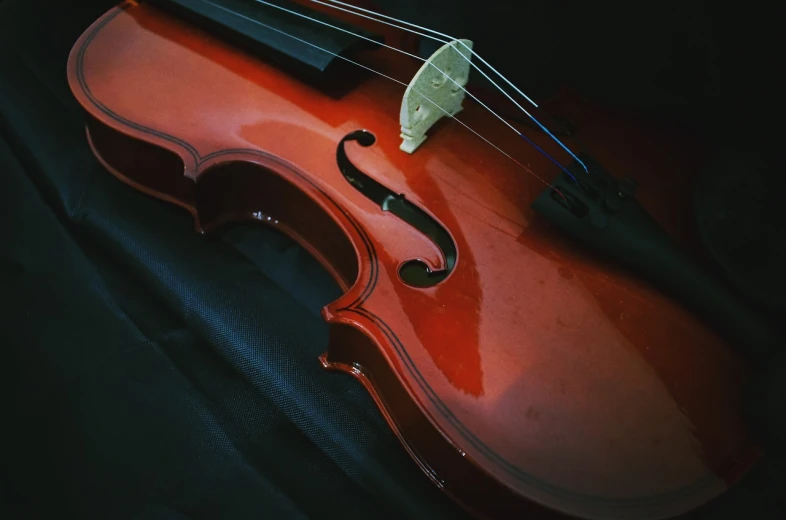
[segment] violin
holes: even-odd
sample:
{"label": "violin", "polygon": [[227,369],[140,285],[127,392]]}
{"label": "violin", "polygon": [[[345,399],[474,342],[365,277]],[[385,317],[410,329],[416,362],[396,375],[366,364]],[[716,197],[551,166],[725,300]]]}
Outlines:
{"label": "violin", "polygon": [[[619,119],[598,118],[591,107],[574,102],[573,117],[587,137],[587,154],[540,122],[524,94],[473,51],[483,43],[458,40],[363,7],[335,1],[310,1],[128,0],[105,14],[83,33],[71,52],[67,74],[73,94],[85,110],[88,144],[107,171],[136,190],[182,207],[192,215],[196,232],[209,233],[228,223],[248,220],[276,228],[296,240],[332,274],[344,294],[322,310],[331,334],[321,365],[353,376],[366,388],[411,458],[438,487],[478,518],[660,519],[680,515],[717,497],[742,477],[764,453],[745,419],[741,396],[752,364],[734,345],[763,348],[752,323],[733,326],[727,318],[738,310],[716,287],[682,264],[666,243],[685,234],[669,211],[679,195],[645,188],[660,185],[677,186],[696,160],[669,153],[669,141]],[[412,41],[436,38],[439,49],[429,59],[421,60]],[[495,87],[484,91],[468,88],[468,73],[484,75]],[[631,183],[606,172],[634,172],[641,201]],[[500,98],[521,116],[499,115]]]}

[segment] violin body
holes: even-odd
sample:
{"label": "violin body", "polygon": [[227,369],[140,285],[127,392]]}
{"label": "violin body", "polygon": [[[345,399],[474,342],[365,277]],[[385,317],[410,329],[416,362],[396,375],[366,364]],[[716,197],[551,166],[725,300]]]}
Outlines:
{"label": "violin body", "polygon": [[[434,483],[477,516],[489,518],[540,518],[559,513],[585,518],[650,519],[676,516],[711,500],[739,479],[762,454],[743,424],[740,397],[747,367],[725,342],[688,311],[646,283],[563,239],[528,208],[545,186],[455,121],[443,121],[413,155],[399,151],[399,111],[403,87],[373,75],[339,98],[327,95],[202,29],[145,3],[126,2],[97,20],[74,45],[67,70],[72,91],[87,113],[87,135],[93,151],[109,172],[138,190],[183,207],[193,215],[197,232],[208,232],[232,221],[252,220],[278,228],[311,252],[334,277],[345,293],[323,309],[332,334],[322,365],[353,375],[365,386],[407,451]],[[574,117],[583,123],[595,156],[611,171],[635,170],[641,186],[676,186],[674,194],[655,189],[642,201],[673,235],[681,233],[669,210],[684,193],[684,174],[695,162],[676,168],[675,145],[619,120],[593,120],[593,110],[576,104]],[[446,231],[455,247],[455,264],[447,276],[430,286],[414,286],[402,280],[402,266],[415,260],[435,271],[446,270],[445,252],[428,235],[374,202],[348,182],[336,161],[342,151],[353,166],[421,210]],[[467,102],[460,118],[546,179],[559,170],[476,105]],[[361,58],[394,77],[411,78],[418,65],[383,48]],[[344,138],[361,129],[375,136],[372,144]],[[559,153],[543,136],[532,135],[541,147]]]}

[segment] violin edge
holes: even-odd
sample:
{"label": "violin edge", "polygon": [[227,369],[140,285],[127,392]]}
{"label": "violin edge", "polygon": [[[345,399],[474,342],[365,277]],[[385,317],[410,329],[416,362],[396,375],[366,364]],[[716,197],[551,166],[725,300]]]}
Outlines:
{"label": "violin edge", "polygon": [[[393,371],[391,362],[385,358],[384,350],[374,346],[373,340],[356,321],[329,315],[326,311],[325,318],[330,326],[329,347],[318,359],[324,369],[350,375],[366,389],[388,425],[405,450],[434,485],[474,516],[481,519],[504,518],[512,514],[519,518],[537,518],[541,520],[560,520],[566,518],[563,514],[530,498],[522,498],[487,472],[452,442],[416,404],[414,400],[402,396],[408,392]],[[428,446],[428,456],[415,446]],[[385,392],[379,391],[384,386]],[[392,396],[386,399],[383,395]]]}

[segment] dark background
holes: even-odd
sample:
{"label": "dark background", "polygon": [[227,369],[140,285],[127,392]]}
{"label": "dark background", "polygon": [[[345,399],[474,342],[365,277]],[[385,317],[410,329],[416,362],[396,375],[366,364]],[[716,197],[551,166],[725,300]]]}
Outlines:
{"label": "dark background", "polygon": [[746,2],[719,2],[692,0],[630,1],[614,0],[580,1],[567,0],[477,1],[377,0],[390,12],[407,20],[417,16],[427,26],[457,37],[466,37],[476,42],[475,50],[529,94],[539,98],[566,84],[600,103],[631,113],[687,125],[715,140],[774,145],[780,138],[771,133],[779,127],[781,112],[776,110],[783,85],[780,76],[784,44],[783,23],[772,2],[757,0]]}
{"label": "dark background", "polygon": [[[70,95],[64,73],[68,53],[79,34],[114,1],[0,0],[0,334],[3,425],[0,479],[4,518],[70,517],[81,518],[463,518],[463,514],[433,486],[406,455],[359,384],[345,376],[321,371],[315,358],[326,346],[326,329],[319,316],[321,306],[337,296],[339,290],[314,261],[288,239],[263,228],[237,225],[210,238],[195,235],[185,212],[130,190],[101,169],[85,145],[81,111]],[[415,2],[380,0],[390,12],[482,43],[478,50],[527,91],[543,98],[565,83],[602,104],[654,121],[669,120],[721,148],[731,141],[760,150],[779,149],[776,77],[780,75],[778,19],[765,3],[729,4],[686,2]],[[784,477],[781,463],[768,459],[733,491],[688,518],[784,518]]]}

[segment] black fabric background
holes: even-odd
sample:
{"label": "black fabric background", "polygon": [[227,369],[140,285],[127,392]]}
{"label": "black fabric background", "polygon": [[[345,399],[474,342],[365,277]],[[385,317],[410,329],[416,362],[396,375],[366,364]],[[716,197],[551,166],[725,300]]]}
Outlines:
{"label": "black fabric background", "polygon": [[[75,39],[115,1],[91,0],[70,5],[52,0],[1,0],[0,5],[0,333],[4,418],[0,475],[3,500],[0,516],[11,518],[54,517],[168,519],[193,518],[465,518],[464,514],[431,484],[401,448],[361,386],[347,376],[323,372],[315,358],[326,348],[326,328],[319,316],[320,308],[338,295],[338,288],[321,268],[291,240],[259,226],[234,226],[207,238],[196,234],[186,212],[140,194],[116,180],[98,165],[85,144],[82,115],[67,86],[64,64]],[[740,518],[755,510],[755,518],[783,518],[783,470],[767,461],[732,492],[689,518]]]}

